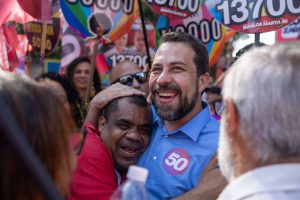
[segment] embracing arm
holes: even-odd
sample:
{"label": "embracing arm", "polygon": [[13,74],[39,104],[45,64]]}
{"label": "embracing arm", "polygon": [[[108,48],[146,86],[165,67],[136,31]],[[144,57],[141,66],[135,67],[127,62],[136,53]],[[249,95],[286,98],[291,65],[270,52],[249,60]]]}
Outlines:
{"label": "embracing arm", "polygon": [[173,199],[174,200],[205,200],[216,200],[227,184],[227,182],[225,178],[221,173],[220,169],[218,167],[217,157],[215,155],[204,170],[200,180],[199,181],[198,185],[193,189]]}
{"label": "embracing arm", "polygon": [[116,83],[98,93],[92,100],[90,104],[89,108],[85,121],[85,123],[90,123],[96,127],[98,127],[98,120],[102,112],[102,110],[108,103],[114,99],[121,97],[127,96],[138,95],[145,95],[145,93],[133,88],[119,83]]}

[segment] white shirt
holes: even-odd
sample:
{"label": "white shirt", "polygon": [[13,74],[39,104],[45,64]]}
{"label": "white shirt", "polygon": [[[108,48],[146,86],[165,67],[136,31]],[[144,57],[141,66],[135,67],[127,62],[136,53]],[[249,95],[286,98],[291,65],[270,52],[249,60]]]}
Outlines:
{"label": "white shirt", "polygon": [[224,190],[219,197],[218,200],[300,200],[300,164],[290,163],[292,164],[276,164],[263,167],[257,168],[246,173],[240,176],[230,183]]}

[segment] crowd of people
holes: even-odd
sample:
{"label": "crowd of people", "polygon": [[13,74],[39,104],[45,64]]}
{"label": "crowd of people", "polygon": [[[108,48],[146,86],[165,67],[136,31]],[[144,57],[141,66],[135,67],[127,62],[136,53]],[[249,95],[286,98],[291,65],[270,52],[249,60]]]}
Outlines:
{"label": "crowd of people", "polygon": [[[12,115],[22,134],[41,162],[64,198],[72,200],[109,199],[114,191],[125,181],[126,172],[130,165],[137,165],[149,169],[149,175],[146,184],[149,199],[249,200],[286,199],[295,200],[300,198],[300,178],[297,172],[300,168],[300,124],[297,120],[298,101],[300,103],[300,57],[299,42],[247,48],[226,70],[220,84],[211,87],[208,60],[208,53],[205,45],[191,35],[181,32],[171,32],[162,36],[149,71],[128,60],[123,61],[114,66],[110,75],[110,86],[102,91],[96,74],[90,86],[91,64],[89,59],[84,57],[76,58],[67,68],[65,76],[52,73],[44,74],[34,80],[21,76],[0,72],[0,89],[1,101]],[[31,175],[7,141],[6,136],[0,139],[1,159],[0,169],[1,185],[0,199],[44,199],[42,191],[32,179]],[[7,132],[6,125],[1,124],[1,132]]]}

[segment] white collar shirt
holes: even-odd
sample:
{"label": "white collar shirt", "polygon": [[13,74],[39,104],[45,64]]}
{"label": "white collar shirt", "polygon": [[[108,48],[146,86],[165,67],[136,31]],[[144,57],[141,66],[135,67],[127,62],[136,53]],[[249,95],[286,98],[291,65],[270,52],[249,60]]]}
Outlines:
{"label": "white collar shirt", "polygon": [[218,200],[300,200],[300,164],[291,163],[289,164],[276,164],[262,167],[254,169],[240,176],[231,182],[224,190],[220,195]]}

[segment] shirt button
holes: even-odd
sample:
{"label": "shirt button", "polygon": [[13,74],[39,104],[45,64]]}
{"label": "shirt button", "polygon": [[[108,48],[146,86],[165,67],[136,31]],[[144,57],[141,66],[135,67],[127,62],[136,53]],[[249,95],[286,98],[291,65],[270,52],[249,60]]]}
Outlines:
{"label": "shirt button", "polygon": [[158,158],[155,156],[154,155],[153,160],[156,160]]}

